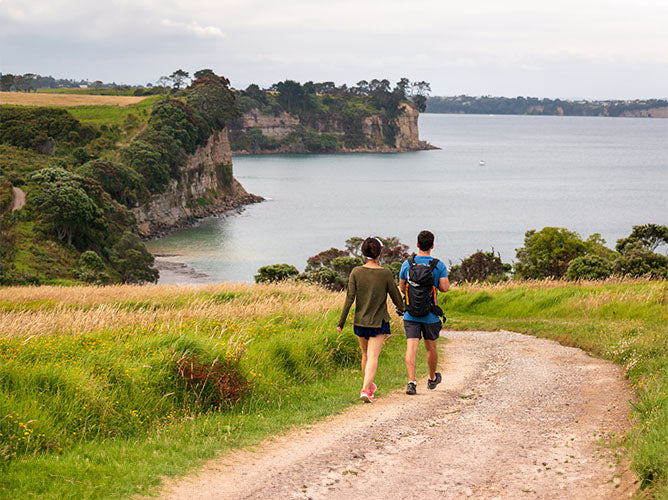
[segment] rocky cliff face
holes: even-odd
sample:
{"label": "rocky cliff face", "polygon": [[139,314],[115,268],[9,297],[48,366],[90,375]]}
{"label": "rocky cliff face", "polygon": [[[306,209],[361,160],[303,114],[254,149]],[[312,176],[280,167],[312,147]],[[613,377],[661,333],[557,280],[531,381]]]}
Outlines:
{"label": "rocky cliff face", "polygon": [[154,196],[148,203],[133,209],[140,235],[147,238],[158,236],[170,229],[188,224],[198,218],[236,208],[242,205],[259,201],[261,198],[248,194],[233,176],[232,167],[232,157],[227,128],[212,134],[206,145],[199,147],[193,155],[189,156],[179,179],[172,179],[165,192]]}
{"label": "rocky cliff face", "polygon": [[[362,122],[362,131],[366,138],[366,146],[352,148],[341,146],[333,152],[377,152],[410,151],[434,148],[425,142],[419,140],[418,119],[419,113],[416,108],[406,102],[400,105],[402,113],[390,123],[378,115],[366,116]],[[323,120],[302,124],[298,116],[284,112],[277,116],[262,114],[257,108],[245,113],[233,126],[231,131],[232,137],[239,137],[252,129],[260,131],[264,137],[276,141],[284,141],[292,134],[296,133],[300,125],[319,134],[327,134],[341,138],[345,135],[344,124],[333,119]],[[255,153],[302,153],[307,152],[299,142],[289,142],[276,148],[264,151],[251,151]],[[386,128],[391,126],[396,129],[393,145],[386,142]],[[244,154],[250,152],[245,150],[234,150],[234,154]]]}

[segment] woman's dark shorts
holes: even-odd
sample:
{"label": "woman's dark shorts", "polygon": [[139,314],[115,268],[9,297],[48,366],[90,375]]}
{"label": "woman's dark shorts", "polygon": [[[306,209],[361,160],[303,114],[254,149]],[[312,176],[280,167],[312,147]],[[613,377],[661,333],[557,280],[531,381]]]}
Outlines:
{"label": "woman's dark shorts", "polygon": [[390,334],[390,325],[387,321],[383,320],[381,326],[373,328],[369,327],[354,326],[354,332],[358,337],[368,339],[375,336],[379,335]]}
{"label": "woman's dark shorts", "polygon": [[442,324],[440,321],[433,323],[427,323],[405,320],[404,321],[404,325],[406,337],[407,339],[412,338],[420,339],[422,337],[426,340],[438,340]]}

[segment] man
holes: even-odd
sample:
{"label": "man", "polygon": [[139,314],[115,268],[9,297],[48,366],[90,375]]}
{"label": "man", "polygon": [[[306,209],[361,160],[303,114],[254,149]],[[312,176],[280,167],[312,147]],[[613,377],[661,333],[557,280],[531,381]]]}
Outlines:
{"label": "man", "polygon": [[420,273],[425,274],[430,270],[433,277],[433,288],[428,291],[431,302],[428,313],[424,315],[414,316],[407,311],[404,315],[404,324],[407,341],[406,366],[409,381],[407,387],[406,393],[410,395],[416,395],[416,384],[415,375],[417,351],[420,339],[424,338],[429,372],[428,389],[435,389],[442,379],[441,374],[436,371],[438,360],[437,343],[442,325],[439,317],[431,309],[431,304],[437,305],[436,289],[446,293],[450,286],[446,267],[440,260],[434,265],[431,254],[434,244],[434,235],[429,231],[420,231],[417,240],[418,254],[403,263],[400,273],[399,288],[405,294],[410,294],[419,299],[420,295],[407,288],[407,282],[409,287],[415,287],[414,276]]}

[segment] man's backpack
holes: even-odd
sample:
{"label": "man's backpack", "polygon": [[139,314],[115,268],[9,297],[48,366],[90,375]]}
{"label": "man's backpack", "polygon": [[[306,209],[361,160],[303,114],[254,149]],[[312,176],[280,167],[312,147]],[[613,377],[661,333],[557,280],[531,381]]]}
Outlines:
{"label": "man's backpack", "polygon": [[427,316],[431,311],[440,316],[444,314],[437,304],[437,291],[434,285],[434,278],[433,273],[440,260],[434,258],[428,264],[415,264],[415,254],[408,259],[409,266],[404,293],[406,310],[412,317],[422,317]]}

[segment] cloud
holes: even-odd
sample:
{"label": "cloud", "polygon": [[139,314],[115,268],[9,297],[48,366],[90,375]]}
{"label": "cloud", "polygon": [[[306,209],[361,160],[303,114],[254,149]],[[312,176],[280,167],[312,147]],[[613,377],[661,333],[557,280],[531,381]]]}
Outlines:
{"label": "cloud", "polygon": [[226,36],[219,28],[212,26],[202,26],[192,20],[190,23],[177,22],[170,19],[164,19],[159,23],[164,27],[176,32],[182,32],[192,34],[199,38],[225,38]]}

